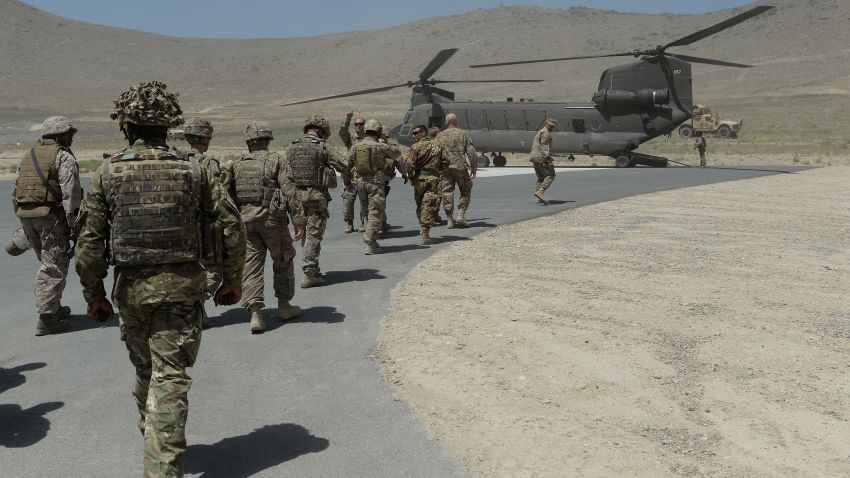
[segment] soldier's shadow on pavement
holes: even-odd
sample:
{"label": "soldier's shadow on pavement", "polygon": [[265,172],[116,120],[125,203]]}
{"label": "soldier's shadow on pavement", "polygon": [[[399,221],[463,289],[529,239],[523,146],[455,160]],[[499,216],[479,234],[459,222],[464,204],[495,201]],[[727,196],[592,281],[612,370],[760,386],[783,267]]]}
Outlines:
{"label": "soldier's shadow on pavement", "polygon": [[71,333],[90,330],[92,329],[118,327],[119,322],[117,310],[112,318],[113,319],[107,322],[99,322],[91,319],[84,314],[75,314],[70,316],[69,319],[72,325],[70,329],[61,333]]}
{"label": "soldier's shadow on pavement", "polygon": [[44,415],[64,406],[64,402],[46,402],[24,410],[19,404],[0,404],[0,446],[10,448],[19,448],[31,446],[46,437],[51,423]]}
{"label": "soldier's shadow on pavement", "polygon": [[226,438],[212,445],[190,445],[187,450],[185,461],[185,472],[189,474],[199,474],[204,478],[231,477],[249,477],[305,454],[320,452],[328,448],[329,443],[327,439],[311,435],[309,431],[300,425],[292,424],[266,425],[246,435]]}
{"label": "soldier's shadow on pavement", "polygon": [[[429,247],[424,245],[414,244],[408,244],[404,245],[398,245],[394,246],[390,245],[381,245],[381,248],[383,251],[382,255],[413,250],[417,250],[426,249]],[[420,235],[417,231],[416,236]]]}
{"label": "soldier's shadow on pavement", "polygon": [[548,200],[548,204],[545,205],[541,204],[541,206],[561,205],[563,204],[574,203],[577,201],[571,200]]}
{"label": "soldier's shadow on pavement", "polygon": [[[393,238],[393,239],[397,238],[401,238],[418,237],[420,233],[419,229],[410,229],[406,230],[394,231],[387,234],[386,237],[388,239]],[[384,249],[387,249],[383,246],[380,246]]]}
{"label": "soldier's shadow on pavement", "polygon": [[47,363],[39,362],[36,362],[22,365],[8,369],[0,367],[0,393],[1,393],[24,384],[26,381],[26,376],[21,372],[25,372],[39,369],[45,367]]}
{"label": "soldier's shadow on pavement", "polygon": [[461,236],[449,235],[443,236],[432,234],[431,236],[435,243],[436,244],[446,243],[458,241],[464,241],[471,240],[471,237]]}
{"label": "soldier's shadow on pavement", "polygon": [[[275,320],[274,328],[290,323],[317,323],[334,324],[344,322],[346,316],[338,311],[336,307],[326,306],[317,306],[304,309],[299,317],[286,321],[279,321]],[[276,309],[272,309],[272,315],[275,314]]]}
{"label": "soldier's shadow on pavement", "polygon": [[349,282],[360,282],[381,279],[386,279],[386,276],[379,274],[377,269],[355,269],[357,270],[345,271],[329,271],[324,273],[324,277],[328,285],[339,284]]}

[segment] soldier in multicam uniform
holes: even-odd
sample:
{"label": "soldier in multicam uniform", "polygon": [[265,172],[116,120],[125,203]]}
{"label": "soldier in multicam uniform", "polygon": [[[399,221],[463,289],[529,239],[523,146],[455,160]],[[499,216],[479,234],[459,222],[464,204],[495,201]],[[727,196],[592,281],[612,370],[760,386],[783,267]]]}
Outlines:
{"label": "soldier in multicam uniform", "polygon": [[[216,178],[226,188],[228,175],[221,167],[220,161],[207,153],[214,131],[211,124],[206,118],[195,117],[188,120],[183,127],[183,139],[190,145],[189,155],[197,160],[200,166],[207,170],[208,174]],[[204,263],[207,277],[207,299],[211,298],[221,285],[222,277],[222,265],[218,263]],[[174,130],[169,131],[169,137]]]}
{"label": "soldier in multicam uniform", "polygon": [[[108,157],[94,174],[77,223],[76,271],[80,278],[89,318],[100,321],[110,320],[114,312],[103,285],[110,264],[115,265],[112,297],[121,313],[120,331],[137,374],[132,393],[140,414],[138,426],[144,437],[144,474],[150,477],[183,476],[182,456],[186,449],[185,427],[188,410],[187,397],[192,381],[185,371],[196,360],[201,338],[205,274],[200,262],[208,249],[221,247],[224,282],[215,295],[215,303],[227,305],[238,302],[241,294],[240,279],[244,258],[244,229],[232,202],[225,197],[223,188],[194,159],[170,149],[165,141],[168,128],[182,122],[182,112],[173,94],[167,91],[165,84],[155,81],[140,84],[121,94],[115,102],[116,112],[111,116],[117,120],[131,146]],[[219,220],[224,226],[221,236],[199,235],[199,225]]]}
{"label": "soldier in multicam uniform", "polygon": [[538,131],[533,141],[530,158],[537,176],[537,181],[534,195],[540,204],[548,204],[544,194],[546,190],[550,187],[555,178],[555,174],[554,161],[550,154],[550,146],[552,139],[551,132],[557,129],[558,125],[557,121],[548,117],[544,123],[543,127]]}
{"label": "soldier in multicam uniform", "polygon": [[306,217],[306,230],[303,242],[302,259],[303,278],[301,284],[302,289],[325,284],[320,274],[319,258],[321,249],[321,243],[327,224],[328,214],[328,202],[332,199],[328,191],[337,186],[335,169],[343,173],[344,184],[349,185],[351,180],[342,157],[327,146],[325,140],[329,137],[330,127],[326,119],[318,115],[310,115],[304,120],[303,135],[287,147],[285,157],[291,168],[295,179],[295,195],[302,206]]}
{"label": "soldier in multicam uniform", "polygon": [[232,199],[237,205],[246,228],[247,239],[245,267],[242,273],[243,289],[242,303],[250,312],[250,331],[255,334],[264,332],[266,326],[262,314],[264,304],[264,268],[267,250],[272,259],[273,267],[273,286],[277,300],[277,315],[280,320],[288,320],[300,315],[302,309],[290,303],[294,295],[294,274],[293,263],[295,251],[288,227],[287,212],[291,218],[295,231],[295,241],[303,237],[305,220],[300,204],[294,194],[294,178],[288,163],[279,154],[268,151],[269,142],[274,139],[271,128],[265,122],[252,122],[245,128],[245,137],[249,153],[228,166],[229,188]]}
{"label": "soldier in multicam uniform", "polygon": [[703,135],[699,135],[697,138],[693,149],[698,150],[700,158],[700,167],[706,167],[706,155],[707,143],[705,138]]}
{"label": "soldier in multicam uniform", "polygon": [[346,164],[355,171],[358,177],[358,190],[362,191],[367,195],[368,213],[364,236],[366,247],[365,253],[368,255],[377,254],[382,252],[377,240],[385,220],[387,171],[396,169],[395,159],[401,155],[397,144],[389,143],[381,135],[382,127],[376,119],[369,119],[364,126],[366,137],[351,148],[346,159]]}
{"label": "soldier in multicam uniform", "polygon": [[73,230],[80,205],[82,195],[76,159],[70,149],[76,130],[65,116],[48,117],[43,123],[41,130],[42,140],[25,154],[17,170],[17,176],[12,192],[13,209],[20,221],[27,240],[34,250],[41,264],[35,278],[36,311],[39,315],[35,335],[40,336],[67,330],[71,325],[67,318],[71,312],[70,308],[60,304],[67,277],[70,259],[70,240],[74,238]]}
{"label": "soldier in multicam uniform", "polygon": [[[447,226],[450,230],[456,225],[467,228],[468,222],[465,216],[469,206],[471,197],[471,192],[473,185],[472,181],[477,175],[477,160],[474,154],[474,149],[466,131],[457,127],[457,116],[453,113],[449,113],[446,117],[447,128],[438,134],[436,138],[445,147],[449,157],[449,166],[443,173],[441,180],[441,186],[443,205],[447,220]],[[460,194],[459,201],[457,222],[454,218],[454,192],[456,184]]]}
{"label": "soldier in multicam uniform", "polygon": [[428,137],[426,127],[421,125],[414,128],[412,132],[415,142],[406,153],[405,164],[408,177],[412,182],[417,209],[417,216],[421,227],[420,236],[422,244],[427,245],[434,244],[430,236],[430,232],[437,210],[437,205],[440,197],[439,184],[442,173],[449,165],[448,155],[441,143]]}
{"label": "soldier in multicam uniform", "polygon": [[[346,225],[344,233],[352,233],[354,229],[353,221],[354,217],[354,205],[356,199],[360,198],[360,232],[365,232],[365,219],[367,215],[368,201],[368,195],[360,192],[356,187],[357,181],[356,171],[350,184],[344,187],[341,194],[343,203],[343,218]],[[341,125],[338,131],[338,135],[348,150],[355,144],[361,141],[365,136],[365,119],[359,116],[354,118],[355,136],[352,137],[349,129],[353,113],[351,111],[347,113],[345,121]]]}

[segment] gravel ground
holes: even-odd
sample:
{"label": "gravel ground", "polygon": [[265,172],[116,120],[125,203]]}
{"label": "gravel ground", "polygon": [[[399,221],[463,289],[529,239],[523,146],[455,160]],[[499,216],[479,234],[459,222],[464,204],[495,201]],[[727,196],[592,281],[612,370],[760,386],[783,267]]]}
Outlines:
{"label": "gravel ground", "polygon": [[566,476],[727,477],[850,476],[850,428],[848,422],[850,331],[850,250],[850,167],[836,167],[664,192],[576,209],[553,216],[498,228],[439,252],[419,265],[395,290],[392,312],[385,318],[375,355],[400,398],[413,406],[432,435],[472,476],[523,477]]}

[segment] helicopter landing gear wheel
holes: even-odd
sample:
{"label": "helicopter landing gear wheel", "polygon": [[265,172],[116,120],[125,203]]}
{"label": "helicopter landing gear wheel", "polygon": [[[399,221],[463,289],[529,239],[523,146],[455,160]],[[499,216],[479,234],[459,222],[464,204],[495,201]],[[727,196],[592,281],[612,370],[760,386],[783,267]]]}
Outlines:
{"label": "helicopter landing gear wheel", "polygon": [[615,158],[615,166],[618,168],[624,168],[631,167],[634,165],[630,156],[626,155],[621,155]]}
{"label": "helicopter landing gear wheel", "polygon": [[477,163],[478,167],[487,167],[490,165],[490,161],[488,157],[482,155],[478,157]]}
{"label": "helicopter landing gear wheel", "polygon": [[679,133],[681,137],[688,138],[694,136],[694,132],[693,128],[687,125],[684,125],[679,128]]}
{"label": "helicopter landing gear wheel", "polygon": [[502,167],[506,166],[507,161],[505,156],[498,154],[500,155],[496,155],[493,159],[493,165],[497,167]]}
{"label": "helicopter landing gear wheel", "polygon": [[732,135],[732,131],[730,127],[725,125],[721,125],[717,130],[716,133],[718,137],[725,139],[729,139]]}

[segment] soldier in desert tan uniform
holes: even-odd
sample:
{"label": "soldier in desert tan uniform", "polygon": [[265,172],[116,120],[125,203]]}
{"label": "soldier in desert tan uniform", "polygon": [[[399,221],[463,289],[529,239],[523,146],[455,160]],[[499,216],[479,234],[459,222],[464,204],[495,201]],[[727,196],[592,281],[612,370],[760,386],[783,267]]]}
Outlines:
{"label": "soldier in desert tan uniform", "polygon": [[82,195],[76,159],[70,149],[76,130],[66,117],[56,116],[45,119],[41,128],[41,139],[36,146],[26,152],[18,167],[16,179],[12,192],[13,208],[21,223],[25,236],[41,264],[36,275],[35,284],[36,311],[38,315],[36,330],[38,336],[59,332],[68,329],[71,325],[67,318],[71,312],[70,308],[60,303],[66,282],[70,260],[70,242],[74,237],[74,227]]}
{"label": "soldier in desert tan uniform", "polygon": [[[466,131],[457,127],[457,116],[453,113],[449,113],[446,117],[447,128],[436,135],[436,139],[442,143],[449,157],[449,165],[443,173],[440,186],[444,211],[446,212],[447,226],[450,230],[456,226],[467,227],[468,223],[466,215],[470,202],[473,184],[472,180],[477,176],[477,163],[472,144]],[[457,221],[454,217],[454,190],[456,185],[459,191],[458,212]]]}
{"label": "soldier in desert tan uniform", "polygon": [[551,132],[557,129],[558,125],[557,121],[548,117],[544,123],[543,127],[537,133],[533,140],[530,158],[534,168],[537,178],[536,188],[534,194],[540,204],[548,204],[544,194],[554,181],[555,175],[554,161],[550,154],[550,147],[552,139]]}

